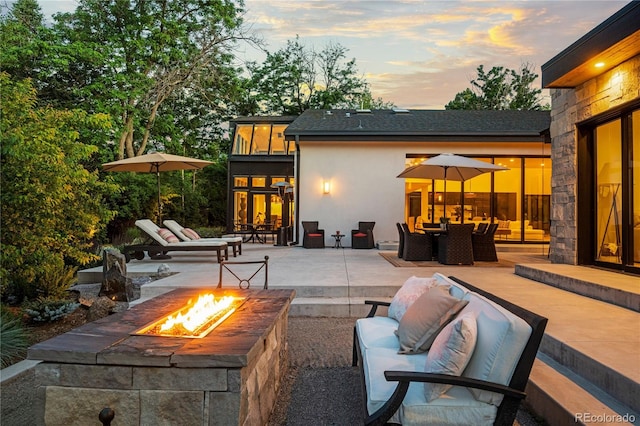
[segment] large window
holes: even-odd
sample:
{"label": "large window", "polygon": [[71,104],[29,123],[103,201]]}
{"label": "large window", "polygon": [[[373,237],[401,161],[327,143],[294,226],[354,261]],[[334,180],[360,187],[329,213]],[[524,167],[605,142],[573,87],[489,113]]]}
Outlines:
{"label": "large window", "polygon": [[[406,220],[410,227],[436,226],[445,215],[452,223],[471,222],[478,224],[482,222],[498,223],[500,227],[496,235],[497,241],[518,242],[548,242],[550,223],[551,161],[549,157],[483,157],[476,160],[507,166],[510,170],[483,174],[464,182],[464,188],[460,182],[446,181],[446,194],[443,180],[406,179],[405,189],[406,199]],[[406,167],[424,160],[427,156],[414,155],[407,159]]]}
{"label": "large window", "polygon": [[235,230],[242,229],[242,225],[254,223],[269,224],[276,229],[282,226],[288,226],[293,223],[294,203],[292,191],[279,191],[271,185],[280,182],[289,182],[291,189],[295,184],[294,177],[276,176],[271,177],[267,176],[233,176],[234,186],[232,190],[233,198],[233,226]]}
{"label": "large window", "polygon": [[235,135],[232,150],[232,155],[293,155],[294,150],[294,143],[286,141],[284,137],[284,132],[287,125],[272,124],[267,123],[263,124],[240,124],[236,125]]}
{"label": "large window", "polygon": [[621,120],[615,120],[606,124],[597,127],[595,134],[596,158],[596,260],[611,263],[621,263],[622,257],[622,231],[621,227],[622,221],[622,175]]}
{"label": "large window", "polygon": [[591,252],[583,252],[582,262],[592,262],[604,266],[637,272],[640,265],[640,109],[622,111],[606,121],[585,124],[582,129],[588,137],[584,156],[592,172],[590,184],[592,192],[588,206],[592,207],[582,216],[584,225],[580,225],[579,236],[586,234],[591,230],[590,241]]}

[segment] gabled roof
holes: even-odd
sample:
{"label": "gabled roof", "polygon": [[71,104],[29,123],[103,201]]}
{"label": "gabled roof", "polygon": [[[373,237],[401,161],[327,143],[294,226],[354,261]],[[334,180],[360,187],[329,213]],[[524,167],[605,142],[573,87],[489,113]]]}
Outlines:
{"label": "gabled roof", "polygon": [[455,140],[459,141],[472,140],[540,141],[543,135],[547,135],[550,124],[550,111],[476,110],[320,110],[307,110],[286,128],[284,136],[288,139],[311,140],[398,140]]}
{"label": "gabled roof", "polygon": [[[542,74],[542,86],[546,88],[573,88],[609,70],[640,53],[640,1],[632,1],[613,15],[550,60],[541,66]],[[595,67],[596,63],[602,63],[602,67]]]}

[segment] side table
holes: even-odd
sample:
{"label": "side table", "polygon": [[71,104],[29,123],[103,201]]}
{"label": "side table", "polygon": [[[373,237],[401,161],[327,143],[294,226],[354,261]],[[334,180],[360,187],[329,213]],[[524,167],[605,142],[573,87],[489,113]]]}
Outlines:
{"label": "side table", "polygon": [[344,235],[345,234],[337,233],[339,234],[335,234],[331,235],[335,240],[334,248],[343,248],[341,244],[341,240]]}

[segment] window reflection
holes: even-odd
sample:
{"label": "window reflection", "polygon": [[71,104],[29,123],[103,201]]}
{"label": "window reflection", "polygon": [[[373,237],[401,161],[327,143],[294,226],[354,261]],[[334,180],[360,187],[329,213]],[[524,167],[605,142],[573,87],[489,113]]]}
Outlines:
{"label": "window reflection", "polygon": [[621,263],[622,245],[620,226],[622,222],[622,193],[621,188],[622,176],[621,121],[619,119],[597,127],[595,132],[596,154],[596,186],[597,190],[596,199],[596,260],[612,263]]}

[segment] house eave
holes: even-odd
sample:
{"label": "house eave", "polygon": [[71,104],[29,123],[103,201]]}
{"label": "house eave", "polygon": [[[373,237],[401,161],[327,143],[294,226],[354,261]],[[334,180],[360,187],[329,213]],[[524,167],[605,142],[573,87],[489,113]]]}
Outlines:
{"label": "house eave", "polygon": [[[627,5],[546,63],[541,67],[542,73],[542,87],[547,88],[573,88],[613,68],[617,65],[631,58],[640,54],[640,1],[632,1]],[[606,64],[599,68],[594,65],[599,62]]]}

